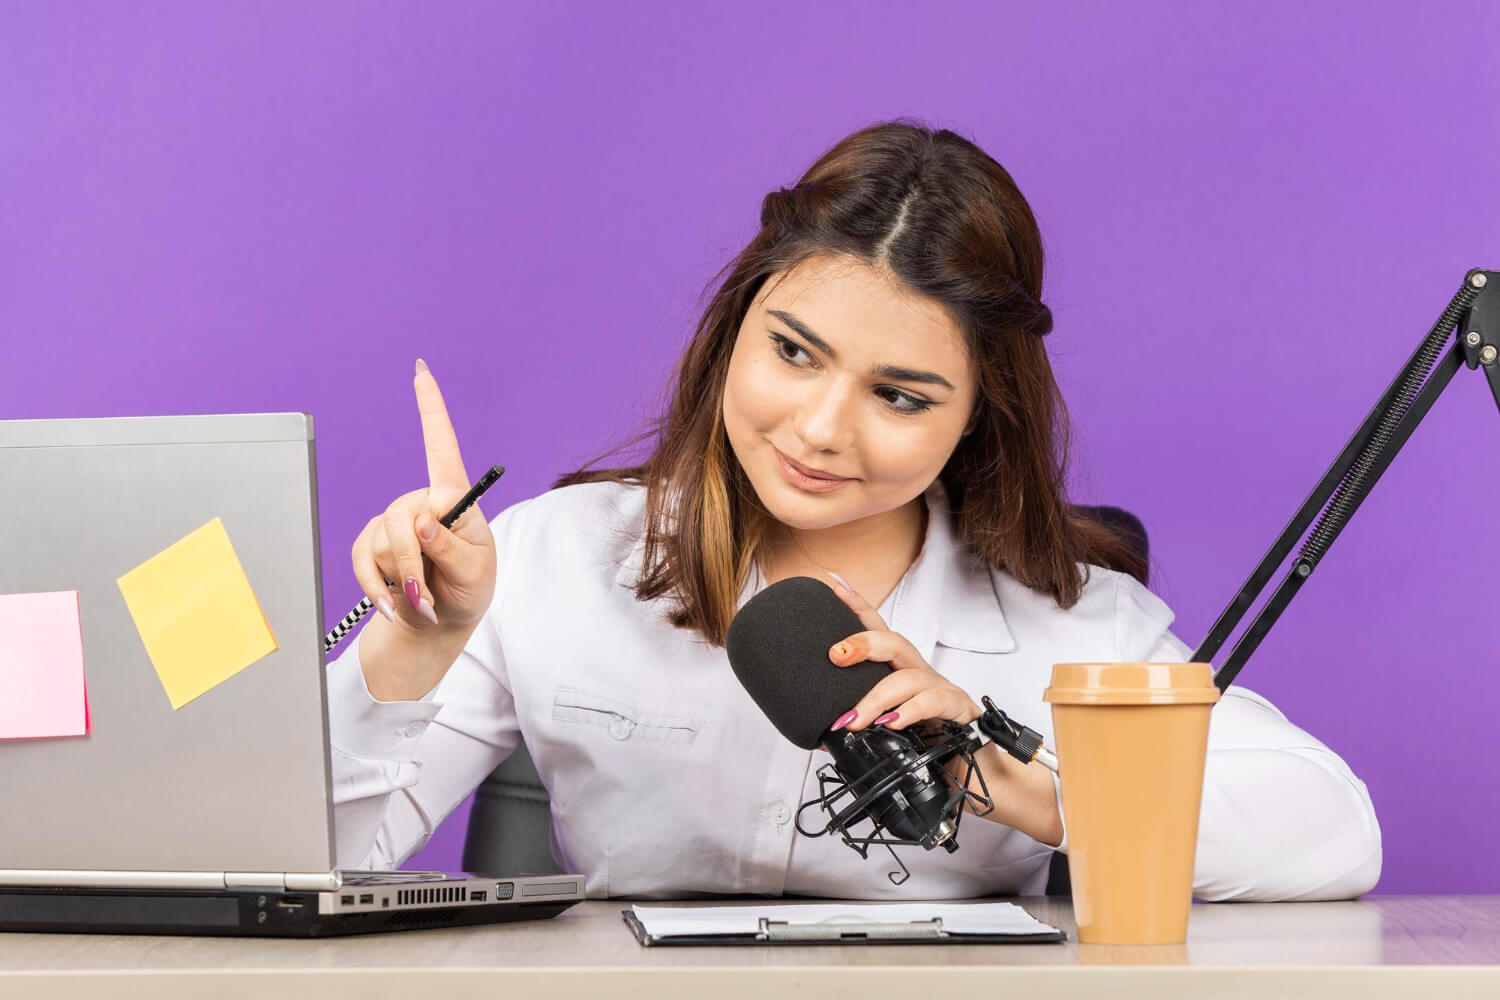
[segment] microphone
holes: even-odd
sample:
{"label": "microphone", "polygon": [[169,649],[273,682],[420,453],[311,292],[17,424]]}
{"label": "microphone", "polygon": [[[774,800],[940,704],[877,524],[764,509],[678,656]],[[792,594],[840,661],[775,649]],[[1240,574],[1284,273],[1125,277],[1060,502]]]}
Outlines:
{"label": "microphone", "polygon": [[[927,743],[914,731],[871,726],[860,732],[830,731],[828,727],[892,670],[887,664],[868,662],[839,668],[827,658],[830,646],[865,629],[858,617],[822,580],[794,576],[763,589],[738,612],[727,631],[726,651],[736,677],[779,732],[796,746],[810,750],[823,746],[834,760],[819,770],[820,794],[797,809],[797,830],[811,838],[834,831],[863,858],[874,843],[886,846],[902,871],[889,873],[896,885],[910,876],[893,846],[958,849],[956,835],[966,799],[980,816],[994,808],[984,781],[971,753],[991,740],[1025,763],[1037,758],[1055,771],[1056,762],[1035,731],[1014,723],[985,696],[986,713],[967,727],[945,720],[935,742]],[[816,805],[830,818],[821,830],[804,830],[801,814]],[[961,782],[943,766],[957,756],[968,766]],[[868,818],[874,826],[869,836],[853,836],[848,828]],[[969,790],[970,778],[977,776],[981,792]]]}

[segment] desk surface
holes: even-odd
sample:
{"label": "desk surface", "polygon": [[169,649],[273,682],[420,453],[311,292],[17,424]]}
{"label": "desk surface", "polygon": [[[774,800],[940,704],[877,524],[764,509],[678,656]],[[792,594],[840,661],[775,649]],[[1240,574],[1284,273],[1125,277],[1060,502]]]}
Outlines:
{"label": "desk surface", "polygon": [[1071,997],[1118,997],[1122,988],[1155,997],[1262,996],[1409,996],[1424,990],[1432,997],[1500,997],[1500,896],[1376,896],[1348,903],[1195,904],[1185,946],[1126,947],[1078,945],[1070,903],[1054,897],[1027,897],[1017,900],[1035,916],[1070,933],[1067,943],[1015,945],[886,945],[766,947],[641,947],[620,919],[628,901],[587,901],[550,920],[480,927],[412,931],[320,940],[293,940],[0,933],[0,995],[7,999],[123,996],[328,997],[330,990],[369,999],[445,995],[579,997],[711,997],[716,1000],[873,995],[949,996],[951,991],[1000,989],[1044,995],[1063,984]]}

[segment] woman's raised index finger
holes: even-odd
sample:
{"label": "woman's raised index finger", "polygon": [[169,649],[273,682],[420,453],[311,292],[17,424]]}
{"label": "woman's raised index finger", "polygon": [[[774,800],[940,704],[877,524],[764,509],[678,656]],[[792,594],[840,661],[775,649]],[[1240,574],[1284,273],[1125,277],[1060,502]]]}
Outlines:
{"label": "woman's raised index finger", "polygon": [[414,386],[421,418],[430,489],[437,491],[464,493],[470,485],[454,431],[440,390],[425,361],[417,358]]}

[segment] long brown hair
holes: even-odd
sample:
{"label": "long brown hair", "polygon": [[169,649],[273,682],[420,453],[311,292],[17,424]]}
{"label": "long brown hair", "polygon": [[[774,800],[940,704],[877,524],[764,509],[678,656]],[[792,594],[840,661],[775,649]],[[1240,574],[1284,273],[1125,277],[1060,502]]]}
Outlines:
{"label": "long brown hair", "polygon": [[[1120,570],[1144,581],[1147,567],[1140,555],[1101,522],[1071,506],[1063,495],[1071,428],[1042,338],[1053,326],[1050,311],[1040,302],[1043,268],[1041,239],[1033,214],[1008,172],[975,144],[951,131],[901,119],[858,130],[821,155],[794,187],[769,192],[762,201],[759,233],[709,284],[718,284],[677,367],[666,412],[634,439],[556,481],[553,488],[598,480],[646,484],[645,560],[634,590],[641,601],[672,593],[671,622],[723,645],[742,585],[770,519],[731,449],[721,416],[729,360],[742,320],[766,279],[816,255],[844,255],[893,273],[909,290],[942,303],[961,328],[978,378],[977,426],[960,440],[940,475],[955,513],[957,536],[969,551],[1066,608],[1076,603],[1087,580],[1085,563]],[[603,458],[654,436],[655,444],[644,464],[626,468],[592,469]]]}

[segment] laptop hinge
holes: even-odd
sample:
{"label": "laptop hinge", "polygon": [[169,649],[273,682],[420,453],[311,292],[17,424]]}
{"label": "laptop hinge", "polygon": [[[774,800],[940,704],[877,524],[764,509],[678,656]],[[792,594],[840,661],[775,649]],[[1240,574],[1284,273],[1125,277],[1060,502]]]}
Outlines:
{"label": "laptop hinge", "polygon": [[339,889],[342,885],[342,875],[337,871],[300,873],[296,872],[285,873],[285,888],[289,890],[302,891],[331,891]]}
{"label": "laptop hinge", "polygon": [[224,877],[224,887],[232,889],[267,889],[297,891],[330,891],[338,889],[343,881],[337,872],[313,872],[309,873],[291,872],[284,873],[276,872],[225,872]]}

